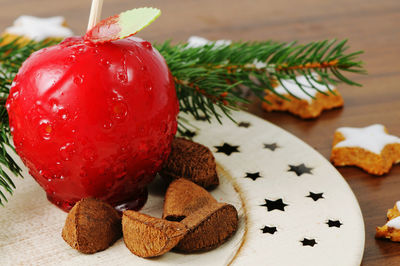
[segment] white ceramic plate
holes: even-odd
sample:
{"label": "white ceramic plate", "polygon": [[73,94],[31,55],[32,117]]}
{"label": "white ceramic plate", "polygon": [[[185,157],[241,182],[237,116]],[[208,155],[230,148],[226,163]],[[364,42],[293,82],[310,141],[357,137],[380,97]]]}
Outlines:
{"label": "white ceramic plate", "polygon": [[[210,252],[187,255],[171,252],[154,259],[142,259],[130,253],[121,239],[107,250],[91,255],[83,255],[69,247],[61,237],[61,230],[65,220],[66,214],[48,202],[43,191],[27,173],[24,180],[16,179],[17,191],[5,208],[0,208],[0,265],[30,264],[51,265],[176,265],[184,264],[201,265],[360,265],[364,248],[364,225],[357,201],[346,182],[331,164],[312,148],[297,138],[283,130],[267,122],[245,112],[238,112],[233,115],[239,125],[224,118],[222,126],[215,121],[211,124],[204,121],[192,121],[197,128],[188,134],[195,133],[194,140],[207,146],[214,152],[217,161],[221,185],[211,193],[219,200],[233,204],[238,208],[240,221],[238,231],[227,243]],[[142,211],[160,217],[162,212],[162,205],[164,186],[161,180],[157,179],[150,188],[149,200]]]}

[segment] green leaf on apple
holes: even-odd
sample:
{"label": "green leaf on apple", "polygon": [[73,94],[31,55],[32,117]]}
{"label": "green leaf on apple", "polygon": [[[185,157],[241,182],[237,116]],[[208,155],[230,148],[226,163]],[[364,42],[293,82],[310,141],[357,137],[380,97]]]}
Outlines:
{"label": "green leaf on apple", "polygon": [[126,38],[135,34],[152,23],[154,20],[160,16],[161,12],[159,9],[155,8],[143,7],[145,8],[138,8],[123,12],[121,14],[113,16],[103,20],[91,29],[85,34],[84,39],[94,43],[104,43],[109,42],[120,39]]}

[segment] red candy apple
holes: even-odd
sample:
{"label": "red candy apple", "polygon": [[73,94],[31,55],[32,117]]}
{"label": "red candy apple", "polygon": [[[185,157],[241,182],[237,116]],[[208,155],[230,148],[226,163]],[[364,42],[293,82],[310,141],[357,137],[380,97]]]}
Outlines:
{"label": "red candy apple", "polygon": [[13,83],[7,103],[12,134],[17,153],[29,169],[30,173],[45,190],[49,200],[64,210],[68,210],[80,199],[86,197],[95,197],[116,205],[133,202],[139,207],[144,204],[147,193],[145,187],[154,177],[169,154],[171,142],[176,132],[177,126],[178,103],[173,80],[165,61],[149,42],[136,38],[131,38],[96,44],[86,41],[79,37],[67,39],[58,45],[35,52],[25,61]]}

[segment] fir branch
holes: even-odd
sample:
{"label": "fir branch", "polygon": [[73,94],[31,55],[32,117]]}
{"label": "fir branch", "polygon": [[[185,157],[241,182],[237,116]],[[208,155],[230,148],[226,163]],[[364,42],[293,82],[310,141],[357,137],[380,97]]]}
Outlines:
{"label": "fir branch", "polygon": [[[240,42],[219,46],[214,43],[201,47],[191,48],[184,44],[172,45],[169,41],[155,46],[165,58],[175,80],[178,97],[182,113],[190,113],[197,119],[204,117],[208,120],[215,116],[219,121],[221,114],[218,109],[222,110],[225,115],[229,115],[231,109],[238,109],[238,103],[247,101],[242,96],[239,84],[248,88],[257,96],[263,100],[264,91],[268,90],[284,99],[288,100],[285,96],[277,93],[274,88],[278,82],[284,87],[283,80],[291,79],[307,94],[304,89],[305,85],[297,83],[296,76],[301,75],[306,75],[308,82],[306,86],[316,89],[312,81],[325,85],[330,90],[329,83],[335,84],[341,82],[357,86],[361,85],[346,77],[342,72],[365,73],[361,62],[357,57],[363,52],[346,53],[347,48],[347,39],[340,42],[328,40],[301,45],[295,42],[287,43],[269,41],[263,42]],[[316,79],[314,73],[318,74],[321,79]],[[286,89],[289,94],[295,97],[290,91]]]}
{"label": "fir branch", "polygon": [[[219,46],[214,43],[198,48],[190,48],[185,44],[172,45],[169,41],[154,45],[164,57],[174,78],[181,112],[192,114],[196,119],[205,119],[209,121],[212,117],[216,117],[220,122],[221,114],[230,117],[230,111],[239,108],[239,104],[248,102],[242,95],[242,86],[246,87],[263,100],[264,91],[268,90],[288,100],[284,95],[279,95],[274,89],[275,85],[286,79],[290,79],[296,82],[296,75],[306,75],[310,87],[316,89],[311,80],[325,85],[329,88],[328,83],[336,84],[342,82],[352,85],[360,85],[345,76],[343,72],[365,73],[357,56],[363,52],[346,53],[346,40],[340,42],[332,41],[313,42],[303,45],[293,43],[282,43],[270,41],[262,42],[239,42],[228,45]],[[21,46],[18,39],[5,45],[0,37],[0,204],[7,200],[6,193],[12,194],[15,185],[4,169],[8,169],[14,176],[21,176],[21,170],[7,151],[6,147],[14,149],[9,141],[10,133],[5,101],[8,96],[12,81],[23,61],[27,59],[31,53],[42,48],[55,44],[57,42],[30,42]],[[179,130],[184,130],[187,121],[180,117],[179,122]],[[317,73],[321,79],[316,79],[313,73]]]}

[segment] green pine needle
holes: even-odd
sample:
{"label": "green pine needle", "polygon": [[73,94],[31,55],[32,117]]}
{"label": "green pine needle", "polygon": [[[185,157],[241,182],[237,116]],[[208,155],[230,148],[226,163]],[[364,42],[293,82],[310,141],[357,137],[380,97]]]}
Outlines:
{"label": "green pine needle", "polygon": [[[204,119],[208,121],[213,117],[220,121],[222,115],[230,117],[230,111],[238,109],[241,103],[248,102],[243,96],[242,88],[248,88],[262,100],[266,89],[286,100],[290,100],[283,95],[278,94],[274,89],[277,82],[283,86],[282,80],[291,79],[304,90],[303,85],[298,83],[296,79],[296,75],[306,75],[310,88],[318,89],[311,82],[315,82],[327,86],[331,94],[329,83],[336,84],[340,82],[351,85],[360,86],[357,82],[351,80],[345,76],[344,72],[361,74],[365,73],[361,62],[358,58],[362,51],[347,53],[346,41],[327,40],[319,42],[313,42],[303,45],[294,42],[286,43],[269,41],[261,42],[235,42],[229,45],[218,46],[214,43],[199,48],[191,48],[186,44],[173,45],[169,41],[154,45],[164,57],[174,78],[181,112],[192,114],[197,119]],[[57,42],[31,42],[23,46],[19,45],[17,40],[6,45],[1,44],[4,40],[0,37],[0,206],[7,200],[6,194],[12,194],[15,186],[11,178],[4,169],[8,169],[14,176],[21,176],[21,169],[12,158],[5,147],[13,148],[9,141],[10,133],[5,101],[8,96],[11,83],[23,61],[27,59],[31,53],[44,47],[52,45]],[[179,131],[187,130],[187,121],[179,117]],[[316,79],[312,73],[318,74],[320,79]]]}

